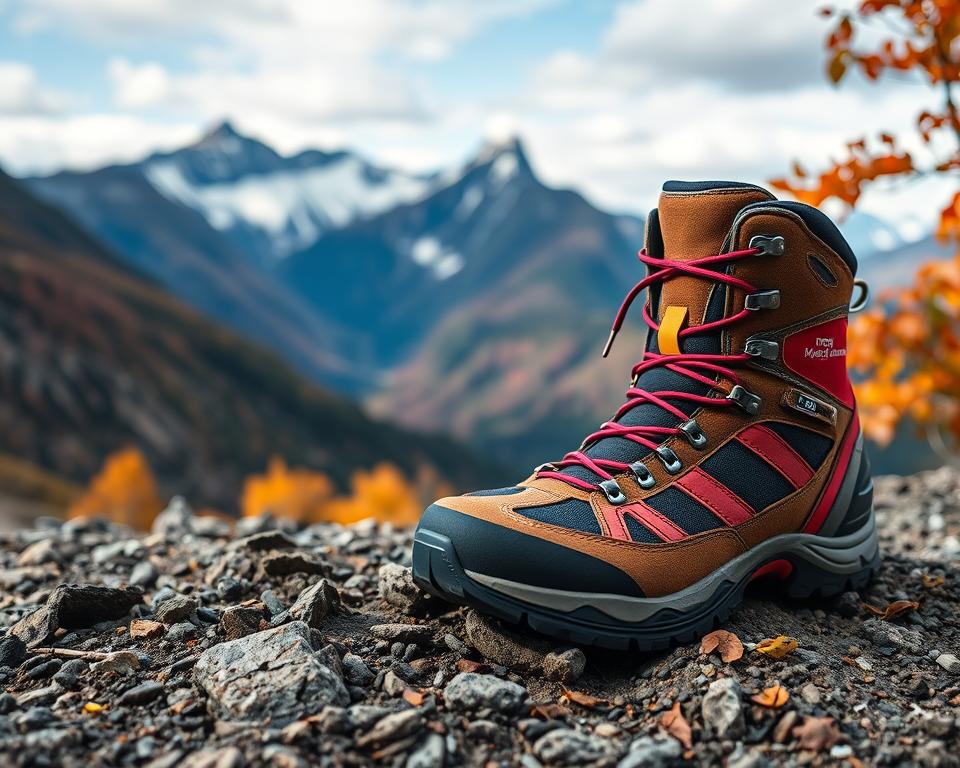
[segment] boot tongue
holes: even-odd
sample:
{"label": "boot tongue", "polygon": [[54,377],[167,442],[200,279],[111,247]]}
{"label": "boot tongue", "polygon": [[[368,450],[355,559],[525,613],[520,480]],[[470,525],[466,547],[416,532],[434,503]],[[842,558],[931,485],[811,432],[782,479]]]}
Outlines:
{"label": "boot tongue", "polygon": [[[667,181],[664,185],[659,201],[658,214],[663,246],[663,257],[668,260],[688,261],[720,254],[737,213],[748,204],[775,199],[768,191],[756,186],[724,181],[694,182]],[[662,284],[658,306],[658,321],[662,319],[669,306],[686,308],[687,313],[686,325],[693,326],[704,323],[712,285],[702,278],[679,276],[667,280]]]}
{"label": "boot tongue", "polygon": [[[652,255],[678,261],[688,261],[721,253],[727,235],[737,214],[747,204],[776,199],[760,187],[732,182],[701,182],[697,183],[670,181],[663,186],[658,209],[648,220],[646,249]],[[700,277],[676,276],[661,282],[656,288],[658,321],[662,321],[668,307],[673,307],[673,322],[682,313],[684,326],[693,326],[721,319],[724,313],[725,291],[711,291],[715,284]],[[700,395],[708,394],[708,387],[664,367],[646,370],[638,379],[637,386],[648,391],[682,391]],[[648,451],[625,438],[611,437],[600,440],[585,451],[590,457],[611,459],[628,463],[642,458]],[[627,411],[617,422],[624,425],[676,426],[678,418],[656,405],[645,402]],[[700,354],[720,354],[720,331],[690,335],[677,343],[681,352]],[[568,474],[593,483],[599,479],[591,470],[575,465],[564,470]],[[648,349],[659,352],[658,333],[650,333]],[[679,408],[690,407],[679,400],[668,400]]]}

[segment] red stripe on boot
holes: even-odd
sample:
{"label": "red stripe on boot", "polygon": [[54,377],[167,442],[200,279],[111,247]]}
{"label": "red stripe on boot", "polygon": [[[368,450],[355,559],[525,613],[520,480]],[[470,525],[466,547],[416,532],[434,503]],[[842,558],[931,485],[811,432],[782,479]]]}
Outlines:
{"label": "red stripe on boot", "polygon": [[762,425],[757,424],[748,428],[738,435],[737,439],[781,473],[795,488],[801,488],[813,477],[814,471],[800,455],[774,431]]}
{"label": "red stripe on boot", "polygon": [[681,478],[675,482],[675,486],[680,488],[730,526],[734,526],[750,519],[754,512],[750,506],[729,489],[698,467],[691,470]]}
{"label": "red stripe on boot", "polygon": [[665,541],[677,541],[687,537],[687,533],[673,522],[656,510],[640,502],[623,506],[623,514],[631,516],[654,534]]}

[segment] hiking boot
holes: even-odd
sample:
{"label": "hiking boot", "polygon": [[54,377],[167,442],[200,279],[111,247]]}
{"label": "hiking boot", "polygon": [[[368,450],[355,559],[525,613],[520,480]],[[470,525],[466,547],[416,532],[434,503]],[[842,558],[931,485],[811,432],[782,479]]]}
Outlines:
{"label": "hiking boot", "polygon": [[647,289],[643,317],[651,331],[621,408],[576,450],[539,468],[518,486],[441,499],[424,512],[415,535],[412,564],[415,581],[432,593],[574,643],[649,650],[691,640],[730,615],[751,581],[765,575],[782,581],[782,592],[791,597],[828,596],[865,586],[880,560],[872,506],[872,484],[845,359],[847,317],[855,287],[862,305],[866,287],[855,279],[857,260],[835,225],[815,207],[777,200],[760,187],[732,182],[668,182],[646,224],[645,249],[638,255],[649,274],[629,292],[615,319],[608,348],[636,295]]}

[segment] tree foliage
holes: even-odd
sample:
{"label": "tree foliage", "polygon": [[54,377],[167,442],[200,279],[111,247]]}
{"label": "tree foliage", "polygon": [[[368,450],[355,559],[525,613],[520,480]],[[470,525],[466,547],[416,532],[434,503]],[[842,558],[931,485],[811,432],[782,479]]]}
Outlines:
{"label": "tree foliage", "polygon": [[[938,105],[916,116],[915,133],[909,137],[913,152],[904,149],[904,141],[887,131],[848,143],[845,155],[814,175],[795,162],[790,177],[773,180],[772,185],[814,206],[833,200],[853,209],[865,190],[882,179],[907,179],[936,175],[952,178],[960,171],[960,123],[954,90],[960,76],[960,0],[861,0],[851,13],[827,8],[821,12],[833,22],[826,40],[828,78],[837,85],[856,71],[870,81],[879,81],[884,75],[897,74],[927,85]],[[959,249],[952,260],[921,264],[912,285],[883,293],[873,308],[850,326],[850,364],[861,376],[857,386],[864,431],[880,443],[889,443],[904,416],[960,438],[960,194],[958,190],[940,211],[935,233],[942,241],[951,242]]]}
{"label": "tree foliage", "polygon": [[155,516],[161,511],[162,505],[154,476],[143,453],[135,448],[127,448],[109,456],[100,472],[93,478],[86,493],[69,508],[68,517],[103,517],[142,530],[148,529]]}

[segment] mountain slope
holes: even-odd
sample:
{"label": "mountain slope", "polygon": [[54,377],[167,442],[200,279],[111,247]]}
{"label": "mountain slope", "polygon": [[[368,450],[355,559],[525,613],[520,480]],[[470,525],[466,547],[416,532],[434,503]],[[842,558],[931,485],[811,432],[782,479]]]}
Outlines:
{"label": "mountain slope", "polygon": [[97,469],[106,454],[131,443],[143,448],[163,483],[202,502],[232,507],[244,474],[262,469],[271,454],[324,470],[343,483],[352,469],[388,460],[409,471],[428,464],[457,485],[473,485],[495,474],[450,441],[413,435],[367,418],[358,408],[305,382],[269,353],[210,323],[157,286],[128,270],[57,211],[31,198],[19,184],[0,172],[0,451],[75,481],[83,481]]}
{"label": "mountain slope", "polygon": [[[157,155],[139,164],[112,166],[90,172],[66,172],[27,181],[33,193],[71,214],[74,218],[138,270],[157,279],[174,294],[212,318],[273,349],[311,378],[351,393],[367,386],[368,371],[354,364],[354,350],[361,346],[351,333],[310,308],[239,245],[240,240],[212,226],[203,213],[172,197],[150,180],[149,173],[156,163],[174,164],[194,180],[213,183],[218,177],[262,172],[277,155],[256,141],[239,153],[213,151],[217,142],[230,144],[241,139],[214,134],[195,146],[167,155]],[[217,163],[216,156],[230,163]]]}
{"label": "mountain slope", "polygon": [[[598,309],[604,312],[618,301],[624,283],[631,271],[630,254],[634,252],[639,232],[638,220],[613,217],[592,207],[576,192],[546,188],[534,175],[521,145],[515,141],[485,148],[476,160],[425,198],[333,232],[319,239],[311,248],[291,256],[280,266],[281,274],[311,304],[367,336],[374,359],[381,369],[405,361],[438,324],[447,324],[471,302],[485,298],[495,304],[504,289],[520,282],[532,292],[547,290],[583,316]],[[558,304],[556,314],[566,313]]]}

